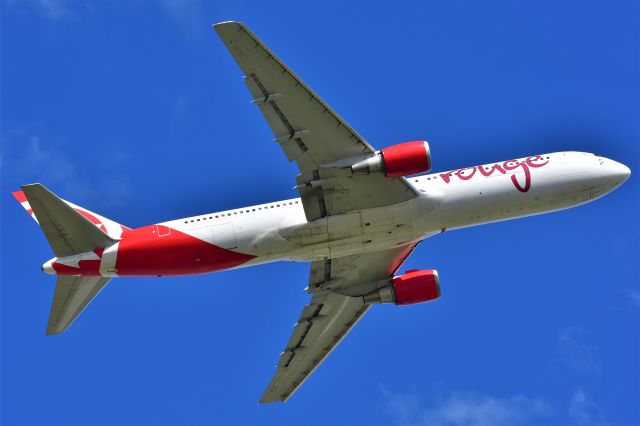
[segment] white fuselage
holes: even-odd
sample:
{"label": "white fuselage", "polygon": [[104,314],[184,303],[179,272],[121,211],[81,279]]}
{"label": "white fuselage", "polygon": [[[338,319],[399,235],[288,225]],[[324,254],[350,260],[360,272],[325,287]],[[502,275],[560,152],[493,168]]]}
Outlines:
{"label": "white fuselage", "polygon": [[559,210],[586,203],[611,191],[625,181],[629,173],[628,168],[612,160],[582,152],[560,152],[409,178],[409,182],[420,196],[408,202],[335,215],[308,222],[299,198],[169,221],[162,224],[223,248],[256,256],[241,267],[279,260],[311,261],[382,250],[412,241],[418,241],[447,230]]}

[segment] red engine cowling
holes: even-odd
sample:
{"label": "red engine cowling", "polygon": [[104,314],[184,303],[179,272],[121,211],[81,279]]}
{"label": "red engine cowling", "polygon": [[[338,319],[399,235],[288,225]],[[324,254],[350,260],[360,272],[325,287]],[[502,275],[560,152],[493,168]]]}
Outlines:
{"label": "red engine cowling", "polygon": [[438,274],[436,270],[411,270],[400,276],[394,277],[392,281],[392,286],[394,287],[395,299],[394,303],[397,305],[408,305],[426,302],[440,298],[440,287]]}
{"label": "red engine cowling", "polygon": [[429,146],[426,141],[411,141],[385,148],[374,156],[350,166],[354,174],[360,174],[384,173],[388,177],[396,177],[412,175],[428,171],[431,169],[431,158]]}
{"label": "red engine cowling", "polygon": [[410,270],[404,274],[393,278],[388,286],[383,287],[365,296],[363,300],[367,303],[394,303],[397,305],[408,305],[426,302],[440,298],[440,287],[438,274],[436,270]]}

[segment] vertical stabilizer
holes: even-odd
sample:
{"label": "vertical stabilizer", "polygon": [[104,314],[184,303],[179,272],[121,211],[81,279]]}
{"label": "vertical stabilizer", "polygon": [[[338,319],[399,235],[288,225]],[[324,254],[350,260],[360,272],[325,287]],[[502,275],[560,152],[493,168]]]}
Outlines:
{"label": "vertical stabilizer", "polygon": [[[54,253],[59,259],[105,248],[118,242],[120,234],[128,228],[59,198],[41,184],[22,185],[22,191],[17,191],[12,194],[26,211],[38,222]],[[63,333],[108,282],[111,278],[98,276],[63,276],[58,276],[46,333],[47,335]]]}

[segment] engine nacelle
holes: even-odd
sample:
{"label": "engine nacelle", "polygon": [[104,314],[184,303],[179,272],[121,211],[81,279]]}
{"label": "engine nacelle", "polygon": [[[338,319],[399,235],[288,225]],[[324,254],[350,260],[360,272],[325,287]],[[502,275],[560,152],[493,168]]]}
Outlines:
{"label": "engine nacelle", "polygon": [[364,303],[394,303],[397,305],[407,305],[421,303],[431,301],[440,297],[440,286],[438,274],[436,270],[409,270],[405,274],[392,278],[390,284],[364,296]]}
{"label": "engine nacelle", "polygon": [[371,174],[378,173],[383,174],[388,177],[396,177],[412,175],[425,172],[431,170],[431,158],[429,146],[426,141],[413,141],[403,143],[382,149],[374,156],[350,166],[354,174]]}

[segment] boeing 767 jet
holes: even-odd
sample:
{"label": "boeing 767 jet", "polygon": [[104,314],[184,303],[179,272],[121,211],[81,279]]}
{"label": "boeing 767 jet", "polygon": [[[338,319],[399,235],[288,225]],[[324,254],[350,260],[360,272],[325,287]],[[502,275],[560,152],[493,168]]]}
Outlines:
{"label": "boeing 767 jet", "polygon": [[62,199],[40,184],[25,185],[13,195],[41,227],[56,257],[42,264],[42,271],[58,276],[46,334],[62,334],[113,276],[159,276],[200,274],[279,261],[311,262],[307,290],[311,299],[303,309],[277,365],[277,370],[259,402],[287,401],[374,304],[387,303],[406,305],[432,301],[440,297],[440,283],[436,270],[397,271],[420,242],[443,231],[559,210],[583,204],[607,194],[627,180],[631,171],[623,164],[591,153],[563,152],[540,154],[431,174],[431,154],[427,141],[411,141],[376,150],[325,103],[242,23],[224,22],[213,26],[242,71],[253,103],[260,109],[275,137],[274,142],[299,169],[295,187],[301,197],[168,221],[132,229]]}

